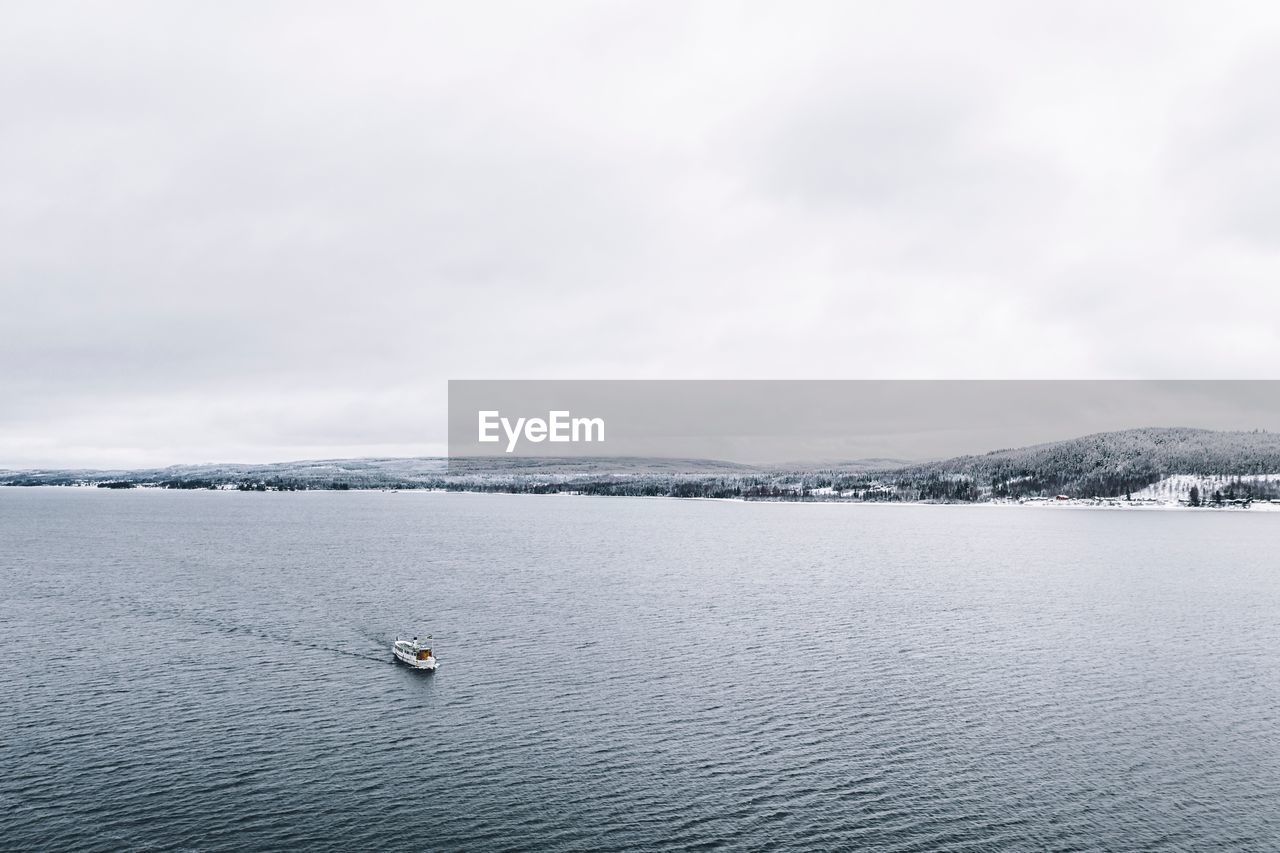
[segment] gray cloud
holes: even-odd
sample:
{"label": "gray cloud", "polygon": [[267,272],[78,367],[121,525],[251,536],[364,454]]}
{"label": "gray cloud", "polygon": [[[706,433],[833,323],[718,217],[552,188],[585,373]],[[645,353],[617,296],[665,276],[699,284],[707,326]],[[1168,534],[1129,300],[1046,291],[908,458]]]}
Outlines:
{"label": "gray cloud", "polygon": [[0,465],[154,463],[442,450],[446,378],[1269,377],[1279,360],[1274,145],[1280,126],[1267,89],[1280,16],[1255,7],[1149,4],[810,5],[782,10],[713,3],[656,9],[647,4],[462,7],[396,4],[37,4],[10,11],[0,37]]}

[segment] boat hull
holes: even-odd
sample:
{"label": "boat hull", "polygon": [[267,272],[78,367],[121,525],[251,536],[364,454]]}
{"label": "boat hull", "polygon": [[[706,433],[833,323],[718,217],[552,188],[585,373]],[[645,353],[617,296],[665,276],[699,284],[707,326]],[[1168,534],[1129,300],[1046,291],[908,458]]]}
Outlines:
{"label": "boat hull", "polygon": [[419,670],[434,671],[437,667],[437,660],[432,656],[425,659],[418,659],[416,656],[403,651],[397,648],[393,647],[393,653],[396,659],[406,665]]}

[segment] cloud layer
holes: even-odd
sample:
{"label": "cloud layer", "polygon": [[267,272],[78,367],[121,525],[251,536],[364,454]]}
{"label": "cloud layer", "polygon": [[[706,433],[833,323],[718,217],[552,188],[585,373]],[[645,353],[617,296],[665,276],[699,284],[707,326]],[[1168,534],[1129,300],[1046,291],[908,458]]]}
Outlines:
{"label": "cloud layer", "polygon": [[1280,308],[1280,112],[1273,106],[1280,14],[1253,4],[818,4],[765,8],[736,4],[511,4],[485,7],[400,2],[360,4],[31,4],[11,11],[0,34],[0,242],[0,466],[166,463],[441,451],[447,378],[1273,378],[1280,354],[1275,318]]}

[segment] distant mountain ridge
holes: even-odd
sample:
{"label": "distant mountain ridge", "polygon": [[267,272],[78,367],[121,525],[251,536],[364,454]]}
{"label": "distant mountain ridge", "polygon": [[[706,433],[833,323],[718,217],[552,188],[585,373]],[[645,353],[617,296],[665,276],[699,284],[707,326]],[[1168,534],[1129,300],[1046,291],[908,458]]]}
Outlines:
{"label": "distant mountain ridge", "polygon": [[447,469],[446,460],[438,458],[367,458],[362,459],[309,460],[292,462],[252,464],[224,463],[177,465],[160,468],[126,469],[32,469],[20,471],[0,471],[0,485],[66,485],[114,482],[187,489],[236,486],[268,483],[296,488],[374,488],[403,483],[408,487],[437,478]]}
{"label": "distant mountain ridge", "polygon": [[1073,439],[901,467],[866,478],[849,479],[843,484],[851,488],[874,479],[891,482],[901,490],[920,489],[922,499],[973,499],[1059,494],[1075,497],[1118,496],[1137,491],[1171,475],[1240,476],[1280,473],[1280,433],[1257,431],[1218,431],[1190,428],[1144,428],[1094,434]]}
{"label": "distant mountain ridge", "polygon": [[253,465],[191,465],[139,470],[56,470],[0,471],[0,485],[52,485],[97,484],[123,488],[142,486],[188,489],[231,488],[260,491],[306,489],[436,489],[540,493],[561,492],[608,495],[963,502],[1063,495],[1074,497],[1118,497],[1142,490],[1173,476],[1202,476],[1221,483],[1237,477],[1249,497],[1280,497],[1280,480],[1259,476],[1280,473],[1280,433],[1216,431],[1190,428],[1144,428],[1094,434],[1067,440],[922,463],[880,459],[821,466],[756,466],[710,460],[624,458],[538,458],[445,460],[438,458],[319,460]]}

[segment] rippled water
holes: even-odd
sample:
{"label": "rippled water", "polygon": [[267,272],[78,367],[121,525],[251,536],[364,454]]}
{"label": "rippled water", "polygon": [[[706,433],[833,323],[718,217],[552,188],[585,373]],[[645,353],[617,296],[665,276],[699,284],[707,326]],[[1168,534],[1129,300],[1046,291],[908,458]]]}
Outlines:
{"label": "rippled water", "polygon": [[[0,489],[0,644],[0,848],[606,850],[610,849],[1123,850],[1280,849],[1280,514],[761,504],[644,499],[367,493],[246,494]],[[434,632],[442,669],[426,675],[392,663],[388,645],[396,633]]]}

